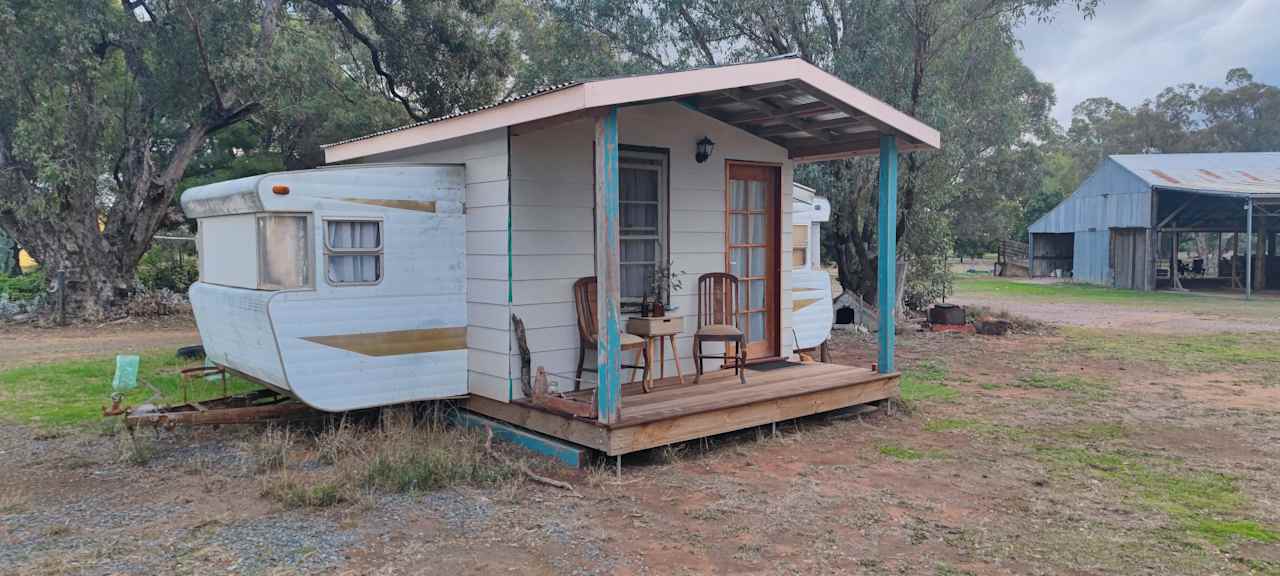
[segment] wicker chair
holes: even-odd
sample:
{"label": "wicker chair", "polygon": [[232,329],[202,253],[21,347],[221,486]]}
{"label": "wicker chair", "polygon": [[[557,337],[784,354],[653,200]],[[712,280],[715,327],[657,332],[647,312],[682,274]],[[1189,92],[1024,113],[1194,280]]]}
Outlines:
{"label": "wicker chair", "polygon": [[[715,272],[701,275],[698,280],[698,311],[697,315],[698,327],[693,339],[693,351],[696,369],[695,383],[699,381],[703,371],[703,358],[734,360],[733,367],[742,384],[746,384],[745,367],[746,358],[744,334],[740,327],[738,299],[738,278],[730,273]],[[703,353],[701,345],[705,342],[724,342],[725,350],[722,355],[708,355]],[[729,355],[730,345],[733,344],[733,355]]]}
{"label": "wicker chair", "polygon": [[[597,277],[591,276],[578,279],[574,284],[573,288],[575,307],[577,312],[580,347],[574,385],[574,389],[578,391],[584,371],[599,372],[596,366],[598,333],[597,302]],[[636,354],[632,364],[622,364],[620,368],[632,370],[631,380],[634,381],[636,368],[643,369],[642,376],[647,382],[650,363],[647,347],[643,338],[624,332],[619,334],[622,351],[634,350]],[[587,368],[588,358],[593,359],[589,363],[591,367]]]}

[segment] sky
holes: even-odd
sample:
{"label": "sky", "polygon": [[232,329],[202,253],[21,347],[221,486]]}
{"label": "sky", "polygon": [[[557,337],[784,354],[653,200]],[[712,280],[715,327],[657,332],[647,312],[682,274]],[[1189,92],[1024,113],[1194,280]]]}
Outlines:
{"label": "sky", "polygon": [[1052,23],[1030,22],[1019,28],[1023,60],[1041,80],[1053,83],[1058,99],[1053,116],[1065,126],[1069,125],[1072,107],[1085,99],[1102,95],[1130,107],[1156,95],[1166,87],[1187,82],[1213,86],[1222,86],[1229,68],[1247,67],[1258,81],[1280,85],[1280,0],[1103,0],[1094,18],[1086,21],[1073,9],[1060,10]]}

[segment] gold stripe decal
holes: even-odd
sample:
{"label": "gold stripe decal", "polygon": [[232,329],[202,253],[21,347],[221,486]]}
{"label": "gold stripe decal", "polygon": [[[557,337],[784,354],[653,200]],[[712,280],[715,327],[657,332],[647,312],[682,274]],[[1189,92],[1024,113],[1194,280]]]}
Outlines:
{"label": "gold stripe decal", "polygon": [[808,306],[821,300],[821,298],[817,298],[813,299],[801,299],[793,300],[793,312],[798,311]]}
{"label": "gold stripe decal", "polygon": [[421,201],[397,199],[375,199],[353,198],[342,198],[341,201],[406,210],[434,213],[436,210],[436,201]]}
{"label": "gold stripe decal", "polygon": [[303,340],[368,356],[379,357],[466,349],[466,327],[447,327],[445,328],[406,330],[368,333],[305,337]]}

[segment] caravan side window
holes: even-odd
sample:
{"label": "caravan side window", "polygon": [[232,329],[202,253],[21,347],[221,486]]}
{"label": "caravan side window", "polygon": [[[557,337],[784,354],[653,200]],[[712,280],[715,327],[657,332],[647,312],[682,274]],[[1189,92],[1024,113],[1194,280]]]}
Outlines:
{"label": "caravan side window", "polygon": [[377,220],[331,220],[325,219],[326,275],[329,283],[336,285],[367,285],[379,283],[383,274],[382,261],[382,222]]}
{"label": "caravan side window", "polygon": [[258,215],[258,290],[281,290],[311,287],[310,252],[308,229],[309,218],[305,215],[293,214],[268,214]]}

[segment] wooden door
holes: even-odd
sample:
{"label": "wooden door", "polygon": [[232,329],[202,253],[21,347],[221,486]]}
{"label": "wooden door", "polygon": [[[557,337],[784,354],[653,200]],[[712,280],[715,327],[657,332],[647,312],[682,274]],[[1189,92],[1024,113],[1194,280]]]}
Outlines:
{"label": "wooden door", "polygon": [[739,278],[739,325],[744,332],[748,359],[778,356],[780,314],[779,309],[779,203],[780,167],[774,166],[730,162],[728,166],[726,209],[727,270]]}

